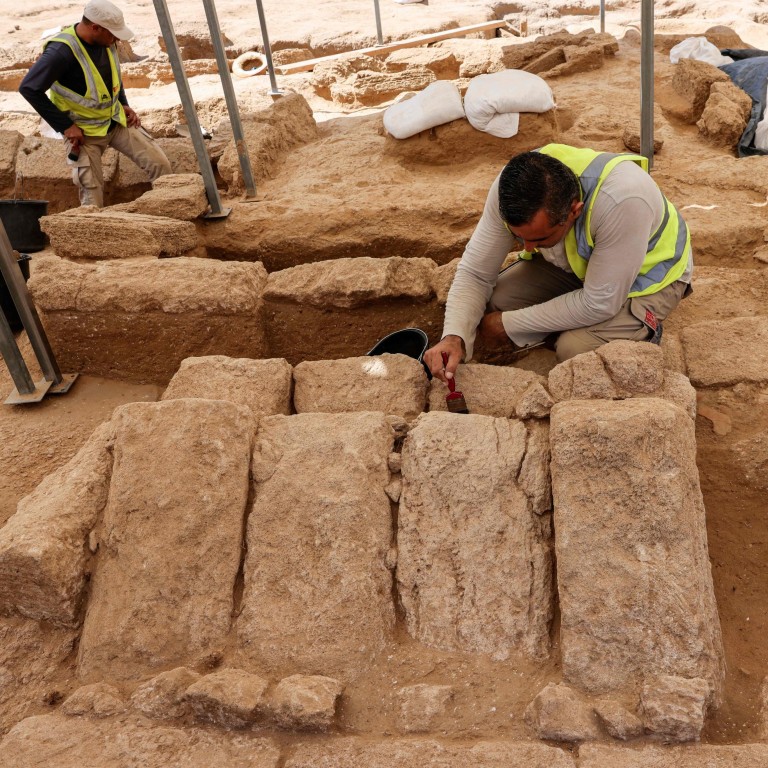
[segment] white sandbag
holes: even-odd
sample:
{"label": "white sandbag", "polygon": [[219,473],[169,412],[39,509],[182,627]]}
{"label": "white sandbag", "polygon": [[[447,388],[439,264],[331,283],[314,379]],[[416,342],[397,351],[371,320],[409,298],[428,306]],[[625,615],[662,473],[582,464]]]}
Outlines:
{"label": "white sandbag", "polygon": [[671,63],[676,64],[682,59],[692,59],[706,62],[715,66],[719,66],[733,62],[732,58],[721,54],[719,49],[704,36],[687,38],[676,45],[670,51],[670,59]]}
{"label": "white sandbag", "polygon": [[387,109],[383,116],[384,126],[388,133],[398,139],[405,139],[427,129],[464,117],[464,111],[459,90],[452,81],[440,80],[432,83],[426,88],[412,97],[394,104]]}
{"label": "white sandbag", "polygon": [[471,80],[464,99],[464,106],[467,118],[473,127],[501,138],[509,138],[517,134],[519,126],[519,112],[541,113],[553,109],[555,104],[551,89],[545,81],[537,75],[520,70],[509,69],[500,72],[478,76]]}
{"label": "white sandbag", "polygon": [[[768,107],[766,107],[763,117],[757,125],[754,140],[754,146],[759,149],[764,151],[768,151]],[[767,87],[765,96],[764,103],[768,104],[768,89]]]}

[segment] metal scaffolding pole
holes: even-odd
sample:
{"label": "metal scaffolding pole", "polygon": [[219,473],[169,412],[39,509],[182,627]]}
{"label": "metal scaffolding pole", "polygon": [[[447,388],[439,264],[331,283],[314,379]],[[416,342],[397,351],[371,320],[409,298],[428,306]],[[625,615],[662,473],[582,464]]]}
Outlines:
{"label": "metal scaffolding pole", "polygon": [[256,198],[256,188],[249,157],[247,146],[245,142],[241,119],[222,39],[222,37],[214,0],[203,0],[206,15],[216,58],[236,147],[242,172],[246,198]]}
{"label": "metal scaffolding pole", "polygon": [[180,52],[165,0],[153,0],[159,23],[189,129],[211,210],[207,217],[212,218],[226,217],[231,209],[222,206],[209,156],[206,148],[191,92],[182,63]]}
{"label": "metal scaffolding pole", "polygon": [[375,17],[376,21],[377,33],[377,37],[378,45],[383,45],[384,42],[380,10],[379,4],[379,0],[374,0]]}
{"label": "metal scaffolding pole", "polygon": [[605,0],[600,0],[600,32],[603,33],[605,32]]}
{"label": "metal scaffolding pole", "polygon": [[284,93],[278,88],[275,75],[275,70],[273,65],[272,56],[265,16],[263,8],[262,0],[256,0],[257,8],[263,43],[264,47],[271,87],[271,95],[276,96],[280,96]]}
{"label": "metal scaffolding pole", "polygon": [[641,125],[640,135],[641,153],[647,158],[649,163],[649,169],[653,167],[654,127],[653,115],[654,109],[654,7],[653,0],[642,0],[641,33]]}

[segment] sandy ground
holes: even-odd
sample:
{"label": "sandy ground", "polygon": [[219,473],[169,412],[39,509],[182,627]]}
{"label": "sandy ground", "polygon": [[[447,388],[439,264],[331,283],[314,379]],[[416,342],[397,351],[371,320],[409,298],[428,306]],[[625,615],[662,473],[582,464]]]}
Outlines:
{"label": "sandy ground", "polygon": [[[707,741],[732,744],[756,738],[758,689],[768,666],[768,638],[765,607],[768,581],[768,521],[764,514],[764,491],[747,482],[730,449],[737,440],[766,430],[768,419],[760,394],[703,392],[701,401],[729,415],[733,426],[729,435],[715,435],[710,420],[697,418],[700,472],[708,515],[709,542],[729,669],[725,704],[704,733]],[[0,524],[12,514],[19,499],[31,491],[45,475],[71,458],[93,429],[120,403],[158,398],[158,388],[82,377],[68,395],[25,408],[0,407]],[[447,669],[463,680],[479,701],[492,697],[500,702],[498,719],[473,720],[472,715],[444,725],[455,736],[525,732],[519,718],[523,707],[548,679],[557,679],[557,654],[546,669],[519,668],[510,674],[526,677],[527,685],[504,683],[493,663],[471,663],[424,651],[402,637],[390,658],[361,681],[343,715],[345,725],[364,732],[386,733],[392,715],[378,695],[382,680],[395,669],[403,681]],[[621,112],[628,93],[639,92],[639,51],[624,45],[616,61],[602,71],[558,81],[554,86],[559,102],[567,103],[573,124],[564,138],[605,143],[618,124],[611,117]],[[373,2],[318,0],[311,4],[264,0],[271,38],[279,47],[328,45],[330,41],[369,41],[375,34]],[[51,630],[40,637],[0,641],[0,659],[17,669],[31,662],[29,691],[0,692],[0,730],[5,730],[25,714],[45,711],[52,690],[66,690],[73,658],[67,651],[68,635]],[[656,10],[659,32],[698,34],[715,25],[728,25],[752,46],[768,48],[767,11],[763,0],[688,2],[672,0]],[[722,150],[687,152],[695,129],[665,127],[662,132],[668,147],[657,165],[660,182],[670,194],[691,203],[710,203],[711,189],[691,177],[701,161],[714,165],[727,157]],[[450,22],[470,23],[490,18],[490,3],[430,0],[429,4],[399,6],[390,0],[381,0],[382,21],[386,36],[403,37],[438,28]],[[74,21],[80,12],[80,3],[29,0],[24,6],[4,0],[0,34],[4,46],[30,42],[51,26]],[[528,19],[531,33],[598,26],[598,3],[568,2],[569,16],[557,13],[562,3],[528,3],[515,17]],[[245,45],[259,40],[255,3],[221,0],[217,4],[222,29],[236,43]],[[157,26],[152,1],[140,0],[125,8],[127,22],[139,33],[133,49],[143,55],[158,55]],[[640,2],[608,2],[607,30],[620,38],[640,20]],[[130,101],[143,111],[170,105],[176,97],[173,85],[129,93]],[[729,217],[754,216],[758,195],[733,187],[731,201],[722,201]],[[204,20],[203,6],[179,1],[169,2],[171,16],[183,16],[185,23]],[[55,673],[44,673],[32,661],[37,648],[46,647],[46,658],[54,664]],[[1,93],[0,110],[24,110],[24,103],[15,94]],[[216,78],[196,78],[193,87],[198,94],[217,87]],[[4,624],[0,638],[21,637],[14,622]],[[236,84],[240,91],[267,86],[263,78]],[[0,397],[10,392],[10,376],[0,369]],[[513,12],[520,4],[495,3]],[[708,319],[703,309],[697,320]],[[510,710],[517,719],[510,725]]]}

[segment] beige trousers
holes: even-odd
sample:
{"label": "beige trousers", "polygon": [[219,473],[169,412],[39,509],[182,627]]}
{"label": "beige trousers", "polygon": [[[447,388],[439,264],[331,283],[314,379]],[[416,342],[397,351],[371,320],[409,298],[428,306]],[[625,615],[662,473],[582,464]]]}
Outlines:
{"label": "beige trousers", "polygon": [[81,205],[92,205],[104,207],[104,179],[102,163],[102,155],[107,148],[111,147],[124,154],[149,175],[150,182],[159,177],[172,172],[168,159],[160,146],[150,137],[137,128],[125,127],[117,125],[106,136],[86,136],[77,161],[71,161],[73,181],[78,188]]}
{"label": "beige trousers", "polygon": [[[593,326],[560,332],[555,342],[556,359],[561,362],[584,352],[591,351],[608,342],[619,339],[646,341],[653,337],[652,320],[649,325],[648,311],[659,321],[663,321],[682,299],[691,292],[691,286],[678,280],[655,294],[628,299],[614,317]],[[509,311],[542,303],[555,297],[582,288],[582,283],[576,276],[553,265],[540,256],[535,256],[531,261],[519,260],[501,272],[488,306],[489,311]]]}

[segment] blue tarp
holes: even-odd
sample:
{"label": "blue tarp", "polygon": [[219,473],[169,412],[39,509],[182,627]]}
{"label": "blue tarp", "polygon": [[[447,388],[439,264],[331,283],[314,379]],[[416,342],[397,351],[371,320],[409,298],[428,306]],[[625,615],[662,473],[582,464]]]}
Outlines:
{"label": "blue tarp", "polygon": [[752,98],[753,106],[747,126],[739,142],[738,153],[740,157],[752,155],[767,155],[768,151],[759,149],[754,146],[754,138],[757,125],[763,117],[766,106],[766,88],[768,84],[768,51],[752,49],[724,49],[720,52],[735,59],[733,63],[724,65],[719,68],[728,75],[735,84],[747,93]]}

